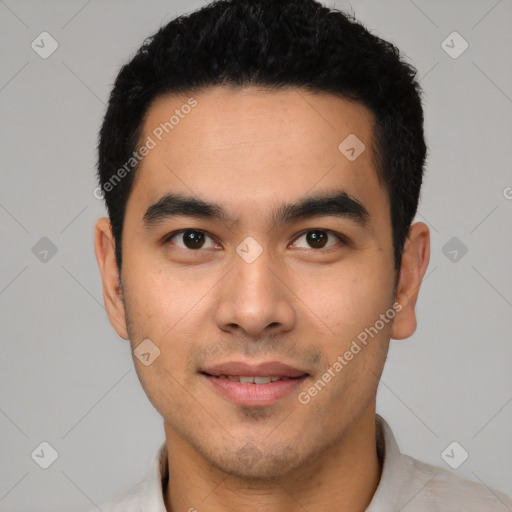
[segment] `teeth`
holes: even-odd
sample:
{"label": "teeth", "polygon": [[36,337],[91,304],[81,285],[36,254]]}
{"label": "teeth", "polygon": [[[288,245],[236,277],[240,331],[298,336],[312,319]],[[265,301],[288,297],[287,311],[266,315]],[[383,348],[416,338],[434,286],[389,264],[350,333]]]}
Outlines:
{"label": "teeth", "polygon": [[270,376],[233,376],[231,375],[227,376],[223,375],[219,375],[218,378],[225,379],[229,379],[230,381],[243,383],[260,384],[267,384],[281,380],[288,380],[290,377]]}
{"label": "teeth", "polygon": [[272,382],[272,381],[271,377],[267,376],[268,377],[263,377],[259,376],[261,377],[254,377],[254,383],[257,384],[267,384]]}

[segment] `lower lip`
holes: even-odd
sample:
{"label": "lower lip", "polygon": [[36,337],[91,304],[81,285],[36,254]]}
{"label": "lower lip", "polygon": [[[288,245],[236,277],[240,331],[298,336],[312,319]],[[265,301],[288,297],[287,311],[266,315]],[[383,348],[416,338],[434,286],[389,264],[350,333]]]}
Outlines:
{"label": "lower lip", "polygon": [[284,380],[277,381],[266,384],[243,383],[206,375],[202,376],[207,379],[216,390],[233,402],[239,405],[252,406],[263,406],[270,405],[297,390],[305,380],[307,376]]}

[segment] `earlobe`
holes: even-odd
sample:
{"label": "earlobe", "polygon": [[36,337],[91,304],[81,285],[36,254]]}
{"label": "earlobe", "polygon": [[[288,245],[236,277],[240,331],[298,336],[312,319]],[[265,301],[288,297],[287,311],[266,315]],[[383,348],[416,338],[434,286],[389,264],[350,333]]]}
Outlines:
{"label": "earlobe", "polygon": [[122,339],[128,339],[124,305],[122,297],[122,291],[119,285],[119,274],[115,257],[115,241],[112,232],[110,220],[105,217],[98,219],[95,228],[94,240],[95,242],[95,253],[102,279],[103,293],[104,302],[108,317],[111,324]]}
{"label": "earlobe", "polygon": [[392,329],[391,338],[396,339],[404,339],[410,337],[416,329],[417,323],[415,309],[421,283],[429,263],[430,253],[430,236],[428,227],[425,223],[419,222],[412,225],[409,232],[409,236],[406,241],[403,252],[398,285],[395,299],[402,307],[401,311],[397,314],[394,320]]}

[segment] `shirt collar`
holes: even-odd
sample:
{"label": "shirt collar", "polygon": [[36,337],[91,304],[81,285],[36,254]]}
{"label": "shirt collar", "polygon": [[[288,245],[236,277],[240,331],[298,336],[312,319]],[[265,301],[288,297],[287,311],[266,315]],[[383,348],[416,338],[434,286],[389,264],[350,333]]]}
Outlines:
{"label": "shirt collar", "polygon": [[[380,415],[376,414],[376,435],[377,451],[382,467],[380,481],[366,512],[383,512],[395,509],[399,494],[398,491],[407,479],[408,471],[403,462],[398,445],[389,425]],[[168,481],[168,456],[165,440],[154,453],[150,462],[144,487],[142,502],[142,512],[166,512],[163,493]]]}
{"label": "shirt collar", "polygon": [[165,439],[155,452],[149,464],[146,481],[145,481],[141,507],[141,512],[166,512],[164,501],[164,490],[167,484],[168,478],[168,456],[166,442]]}
{"label": "shirt collar", "polygon": [[391,510],[396,510],[400,494],[400,490],[403,486],[410,476],[395,438],[389,425],[380,415],[376,414],[376,434],[377,450],[381,464],[382,469],[379,483],[370,503],[365,512],[387,512]]}

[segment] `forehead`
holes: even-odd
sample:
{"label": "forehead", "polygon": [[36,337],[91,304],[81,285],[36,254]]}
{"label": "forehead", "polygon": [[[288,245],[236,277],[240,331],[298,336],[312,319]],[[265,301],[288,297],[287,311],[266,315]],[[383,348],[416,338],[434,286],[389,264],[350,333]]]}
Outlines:
{"label": "forehead", "polygon": [[142,160],[137,170],[132,192],[136,201],[151,205],[166,192],[175,191],[207,197],[222,204],[229,204],[234,210],[257,209],[258,205],[293,200],[323,189],[342,188],[362,201],[371,203],[368,209],[386,207],[387,195],[379,182],[373,155],[373,113],[363,105],[329,94],[312,94],[298,88],[270,91],[254,87],[239,89],[227,87],[214,87],[189,96],[165,95],[157,99],[147,111],[139,143],[153,146]]}

